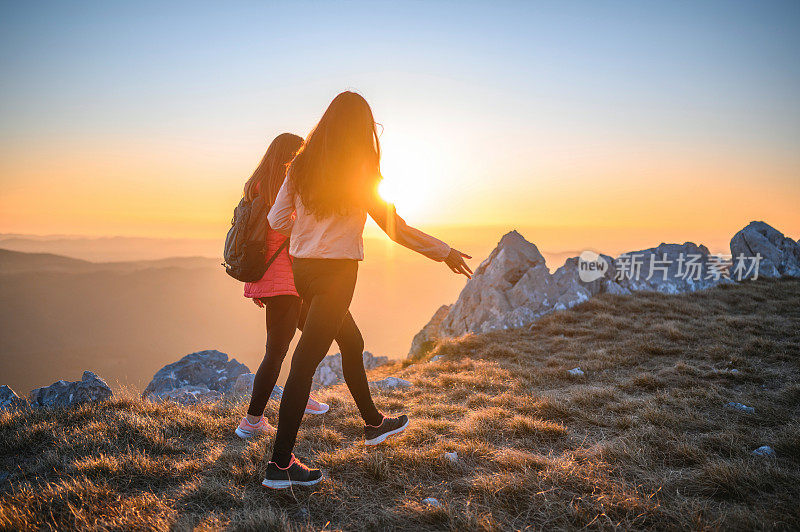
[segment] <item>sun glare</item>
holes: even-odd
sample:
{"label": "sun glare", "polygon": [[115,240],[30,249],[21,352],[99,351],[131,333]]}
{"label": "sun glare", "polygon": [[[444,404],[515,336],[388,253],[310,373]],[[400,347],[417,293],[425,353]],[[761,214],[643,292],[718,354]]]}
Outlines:
{"label": "sun glare", "polygon": [[426,223],[436,213],[430,212],[431,198],[441,193],[452,171],[445,155],[442,151],[411,140],[406,136],[400,136],[385,144],[381,165],[383,180],[379,186],[378,192],[383,199],[394,204],[401,216],[411,218],[414,223]]}

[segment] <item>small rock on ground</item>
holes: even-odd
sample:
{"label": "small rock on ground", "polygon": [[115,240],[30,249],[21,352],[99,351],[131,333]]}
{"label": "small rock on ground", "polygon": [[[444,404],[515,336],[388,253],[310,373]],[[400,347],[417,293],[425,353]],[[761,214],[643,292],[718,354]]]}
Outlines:
{"label": "small rock on ground", "polygon": [[747,406],[741,403],[735,402],[730,402],[726,404],[727,409],[728,408],[740,411],[746,413],[753,414],[756,410],[752,407]]}
{"label": "small rock on ground", "polygon": [[399,378],[391,376],[381,380],[369,382],[369,385],[381,389],[387,389],[404,388],[411,387],[412,383],[404,379]]}
{"label": "small rock on ground", "polygon": [[752,451],[752,454],[758,456],[763,456],[774,457],[775,453],[774,449],[769,446],[765,445]]}
{"label": "small rock on ground", "polygon": [[567,371],[568,374],[572,376],[582,376],[585,374],[583,370],[579,367],[577,367]]}
{"label": "small rock on ground", "polygon": [[422,504],[427,505],[425,506],[437,507],[437,508],[442,506],[440,502],[436,499],[432,497],[430,497],[423,500],[422,499]]}
{"label": "small rock on ground", "polygon": [[449,461],[454,463],[458,461],[458,456],[456,452],[445,452],[443,457]]}

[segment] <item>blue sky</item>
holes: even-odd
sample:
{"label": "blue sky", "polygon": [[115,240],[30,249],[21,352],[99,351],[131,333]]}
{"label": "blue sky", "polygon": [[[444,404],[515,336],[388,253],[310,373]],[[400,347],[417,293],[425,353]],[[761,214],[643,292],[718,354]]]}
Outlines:
{"label": "blue sky", "polygon": [[[78,164],[65,151],[87,158],[132,157],[124,150],[150,150],[175,154],[162,168],[147,160],[147,175],[119,179],[141,179],[149,191],[155,182],[184,187],[189,173],[216,198],[227,176],[245,177],[271,137],[285,130],[306,134],[334,95],[347,87],[363,92],[385,127],[386,172],[411,173],[420,165],[430,168],[423,181],[436,181],[429,195],[452,193],[488,204],[480,219],[506,220],[524,216],[527,203],[506,196],[521,187],[532,195],[543,187],[559,190],[558,180],[575,179],[577,193],[588,175],[617,176],[626,196],[637,192],[632,183],[655,161],[682,161],[681,174],[728,173],[732,182],[774,185],[782,197],[800,193],[800,30],[800,2],[295,2],[289,3],[115,2],[3,3],[0,9],[0,155],[14,160],[0,164],[0,191],[21,195],[38,188],[70,190],[73,172],[61,182],[35,161],[45,156],[62,162],[61,167]],[[421,221],[465,223],[455,207],[435,209],[428,203]],[[568,209],[548,214],[567,225]],[[15,211],[15,221],[35,217],[34,211]],[[7,230],[24,226],[7,217],[0,220]],[[100,183],[103,177],[88,168],[85,179]],[[550,201],[564,201],[569,189]],[[753,176],[751,169],[763,169],[765,175]]]}

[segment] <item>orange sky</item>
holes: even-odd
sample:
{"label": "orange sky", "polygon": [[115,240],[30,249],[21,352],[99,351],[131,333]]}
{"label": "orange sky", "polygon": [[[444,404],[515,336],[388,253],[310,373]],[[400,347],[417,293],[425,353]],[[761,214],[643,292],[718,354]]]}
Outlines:
{"label": "orange sky", "polygon": [[[469,5],[455,13],[447,4],[431,3],[423,20],[414,9],[390,5],[336,9],[316,3],[257,8],[241,6],[221,11],[166,9],[158,18],[133,6],[95,6],[80,10],[5,6],[0,21],[0,45],[14,52],[0,58],[6,76],[0,95],[0,232],[214,238],[224,235],[243,183],[274,136],[285,131],[306,135],[336,92],[352,88],[365,94],[382,126],[383,172],[401,214],[418,226],[486,226],[542,228],[552,241],[544,245],[555,251],[602,240],[681,239],[718,243],[753,219],[763,219],[793,238],[800,237],[800,71],[796,58],[798,9],[790,5],[767,7],[710,3],[695,6],[643,5],[621,7],[584,5],[580,10],[515,4]],[[279,21],[301,16],[307,25],[289,32]],[[290,57],[274,52],[291,48]]]}

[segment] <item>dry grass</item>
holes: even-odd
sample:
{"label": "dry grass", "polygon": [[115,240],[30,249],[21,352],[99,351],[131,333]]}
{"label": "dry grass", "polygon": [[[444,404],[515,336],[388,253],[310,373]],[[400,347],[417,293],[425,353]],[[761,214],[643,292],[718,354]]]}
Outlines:
{"label": "dry grass", "polygon": [[[397,364],[377,370],[373,375],[396,374],[415,383],[409,390],[379,392],[375,400],[384,411],[411,413],[412,424],[403,436],[376,449],[364,449],[356,410],[343,385],[323,392],[333,411],[305,419],[296,453],[326,471],[327,479],[314,490],[267,492],[259,488],[270,441],[243,442],[231,434],[245,406],[233,404],[187,408],[123,397],[110,403],[65,410],[0,414],[0,479],[0,527],[8,529],[71,528],[112,529],[263,529],[270,528],[417,529],[630,528],[653,529],[783,529],[800,527],[800,281],[764,281],[681,296],[642,294],[633,297],[603,296],[539,321],[532,329],[492,333],[443,343],[416,364]],[[777,458],[752,457],[751,450],[767,443],[776,449]],[[756,407],[753,416],[723,408],[730,400]],[[433,495],[443,503],[441,508],[424,507],[420,501]],[[570,378],[565,371],[579,365],[587,375]],[[456,451],[461,459],[456,464],[443,459],[446,451]],[[276,405],[270,404],[267,415],[274,421]],[[437,353],[445,356],[437,362],[426,361]]]}

